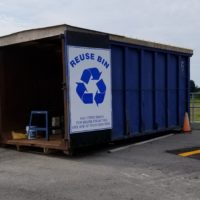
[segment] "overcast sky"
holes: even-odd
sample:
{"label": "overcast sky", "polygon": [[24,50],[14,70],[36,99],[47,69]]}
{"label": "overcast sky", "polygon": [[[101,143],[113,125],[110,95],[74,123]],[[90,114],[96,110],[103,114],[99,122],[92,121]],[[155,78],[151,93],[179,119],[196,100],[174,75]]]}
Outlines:
{"label": "overcast sky", "polygon": [[191,60],[191,77],[200,87],[200,0],[0,0],[0,35],[3,35],[22,30],[27,29],[66,23],[67,24],[107,32],[124,35],[135,38],[159,42],[172,45],[194,49],[194,54]]}

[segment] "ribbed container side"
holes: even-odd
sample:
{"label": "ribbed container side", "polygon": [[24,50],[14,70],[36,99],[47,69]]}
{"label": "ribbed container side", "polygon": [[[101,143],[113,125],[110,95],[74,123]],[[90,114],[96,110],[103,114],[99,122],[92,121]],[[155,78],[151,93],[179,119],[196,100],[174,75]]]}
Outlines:
{"label": "ribbed container side", "polygon": [[123,47],[113,46],[112,47],[111,59],[112,65],[112,104],[113,124],[113,131],[112,129],[113,136],[112,134],[113,139],[118,139],[123,138],[123,137],[125,133],[125,121],[124,123],[125,117],[125,103],[124,94],[125,90],[124,79],[124,71],[125,73],[124,66],[124,51]]}
{"label": "ribbed container side", "polygon": [[176,128],[181,128],[183,123],[184,113],[189,111],[188,107],[189,103],[189,72],[190,64],[189,60],[191,55],[187,54],[137,46],[126,44],[113,42],[111,46],[112,68],[112,79],[113,123],[112,138],[113,140],[120,139],[153,133],[158,133],[162,131],[172,130]]}

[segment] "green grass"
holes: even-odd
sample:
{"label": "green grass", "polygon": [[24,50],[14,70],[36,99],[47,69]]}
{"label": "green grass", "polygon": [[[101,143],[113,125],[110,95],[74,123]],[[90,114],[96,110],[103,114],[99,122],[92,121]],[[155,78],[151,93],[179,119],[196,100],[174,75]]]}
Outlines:
{"label": "green grass", "polygon": [[191,104],[192,102],[199,103],[200,103],[200,99],[194,98],[196,99],[190,99]]}
{"label": "green grass", "polygon": [[[200,97],[198,98],[190,99],[190,117],[191,121],[200,121],[200,102]],[[194,107],[199,107],[199,108],[192,108]]]}

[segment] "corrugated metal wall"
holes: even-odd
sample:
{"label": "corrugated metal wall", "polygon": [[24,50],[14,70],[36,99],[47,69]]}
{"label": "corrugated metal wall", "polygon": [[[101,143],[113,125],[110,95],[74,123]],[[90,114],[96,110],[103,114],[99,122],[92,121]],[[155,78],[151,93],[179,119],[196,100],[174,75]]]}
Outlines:
{"label": "corrugated metal wall", "polygon": [[181,128],[183,123],[184,113],[188,111],[189,97],[189,63],[190,55],[182,54],[142,47],[129,45],[113,42],[111,46],[112,65],[113,113],[113,127],[112,136],[113,140],[118,139],[167,130],[177,128]]}

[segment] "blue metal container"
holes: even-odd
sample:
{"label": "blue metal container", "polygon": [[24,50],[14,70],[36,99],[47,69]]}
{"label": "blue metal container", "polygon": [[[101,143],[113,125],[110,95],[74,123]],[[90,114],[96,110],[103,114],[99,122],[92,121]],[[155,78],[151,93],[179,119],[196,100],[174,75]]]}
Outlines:
{"label": "blue metal container", "polygon": [[[6,134],[14,130],[22,130],[31,110],[46,110],[54,116],[63,116],[63,128],[62,140],[66,141],[64,146],[61,141],[59,149],[69,150],[80,147],[92,145],[144,135],[182,128],[185,111],[189,113],[189,99],[190,58],[194,52],[190,49],[182,48],[124,37],[80,28],[67,25],[59,25],[20,32],[6,36],[0,38],[0,139],[3,143],[9,138]],[[36,139],[36,129],[31,129],[28,139]],[[48,117],[46,117],[46,127],[39,130],[48,132]],[[48,133],[45,138],[48,139]]]}
{"label": "blue metal container", "polygon": [[[73,30],[68,30],[65,35],[66,55],[71,54],[66,47],[75,46],[80,49],[85,46],[89,51],[91,48],[111,50],[111,62],[112,102],[112,125],[111,130],[98,129],[93,131],[81,131],[78,133],[69,133],[71,147],[83,146],[112,141],[144,135],[155,133],[160,133],[164,131],[172,131],[176,129],[181,129],[183,125],[183,120],[185,112],[189,112],[189,91],[190,69],[190,57],[194,54],[192,50],[156,43],[128,38],[122,36],[82,30],[77,32],[74,28]],[[69,63],[67,70],[70,70],[80,62],[77,54],[73,54],[77,61],[72,57],[68,58],[68,62],[72,61],[71,68]],[[68,76],[67,79],[73,79],[73,77]],[[75,112],[75,109],[68,112],[71,113]],[[95,110],[93,115],[98,114]],[[101,72],[103,71],[99,68]]]}
{"label": "blue metal container", "polygon": [[137,136],[146,134],[176,129],[176,128],[181,129],[185,112],[189,112],[189,101],[190,59],[191,54],[184,53],[165,49],[153,48],[114,41],[111,41],[112,71],[112,80],[113,112],[113,121],[112,140],[114,140]]}

